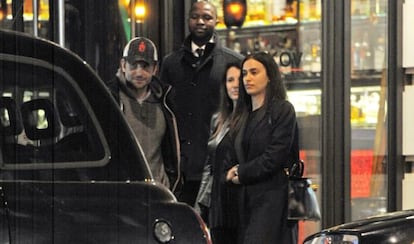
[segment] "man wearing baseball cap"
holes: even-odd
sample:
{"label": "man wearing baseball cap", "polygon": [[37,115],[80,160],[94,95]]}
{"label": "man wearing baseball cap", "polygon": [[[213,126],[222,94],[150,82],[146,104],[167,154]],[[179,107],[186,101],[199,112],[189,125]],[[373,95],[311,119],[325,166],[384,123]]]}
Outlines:
{"label": "man wearing baseball cap", "polygon": [[171,107],[171,100],[170,96],[171,86],[163,84],[156,76],[158,65],[158,55],[156,47],[152,41],[143,37],[135,37],[128,42],[123,51],[123,56],[120,61],[120,67],[115,77],[107,84],[113,95],[118,102],[125,116],[141,146],[149,163],[150,168],[155,180],[163,184],[174,192],[180,179],[180,154],[178,142],[178,132],[175,119],[175,116]]}

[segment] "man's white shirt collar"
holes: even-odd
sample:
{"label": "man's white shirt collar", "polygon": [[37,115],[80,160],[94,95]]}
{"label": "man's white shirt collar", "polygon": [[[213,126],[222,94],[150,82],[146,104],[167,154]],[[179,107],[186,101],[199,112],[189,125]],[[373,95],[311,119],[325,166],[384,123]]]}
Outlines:
{"label": "man's white shirt collar", "polygon": [[[198,57],[198,54],[196,50],[200,48],[204,50],[205,50],[206,45],[200,46],[196,45],[192,40],[191,42],[191,46],[192,52],[195,57]],[[214,43],[214,38],[212,37],[209,41],[209,43]]]}

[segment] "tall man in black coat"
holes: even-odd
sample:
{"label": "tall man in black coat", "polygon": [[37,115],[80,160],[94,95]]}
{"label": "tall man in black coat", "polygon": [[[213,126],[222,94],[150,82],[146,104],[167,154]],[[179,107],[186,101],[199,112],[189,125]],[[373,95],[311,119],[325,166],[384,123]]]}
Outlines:
{"label": "tall man in black coat", "polygon": [[190,34],[179,49],[167,55],[162,62],[160,76],[161,80],[172,85],[175,90],[175,106],[180,138],[181,150],[181,162],[185,183],[178,200],[185,202],[193,206],[199,187],[204,164],[206,158],[210,124],[212,114],[217,110],[219,101],[219,91],[220,83],[224,76],[225,68],[227,63],[241,61],[243,56],[227,48],[221,46],[218,36],[215,32],[215,27],[217,23],[217,12],[215,6],[206,1],[198,1],[193,4],[190,10],[188,18],[188,26]]}

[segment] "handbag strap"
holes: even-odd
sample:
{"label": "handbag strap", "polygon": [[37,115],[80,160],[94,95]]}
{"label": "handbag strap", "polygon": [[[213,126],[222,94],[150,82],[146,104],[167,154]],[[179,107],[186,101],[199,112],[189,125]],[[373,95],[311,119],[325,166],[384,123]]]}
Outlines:
{"label": "handbag strap", "polygon": [[302,177],[304,172],[304,162],[300,159],[299,150],[299,132],[297,123],[296,122],[293,140],[291,146],[291,158],[293,161],[289,168],[289,175],[295,177]]}
{"label": "handbag strap", "polygon": [[300,160],[299,149],[299,135],[298,137],[299,132],[297,122],[295,125],[294,135],[293,140],[291,146],[291,158],[296,162]]}
{"label": "handbag strap", "polygon": [[294,162],[290,170],[289,174],[291,177],[300,178],[303,176],[304,168],[304,164],[303,160],[299,160]]}

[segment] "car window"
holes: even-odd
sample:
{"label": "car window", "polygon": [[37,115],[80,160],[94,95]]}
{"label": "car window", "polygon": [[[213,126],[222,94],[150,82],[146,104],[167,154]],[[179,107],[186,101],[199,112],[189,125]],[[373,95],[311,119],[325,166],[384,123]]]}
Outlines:
{"label": "car window", "polygon": [[0,145],[1,149],[0,156],[0,170],[54,169],[95,167],[107,164],[110,158],[108,145],[100,127],[85,97],[71,77],[62,69],[42,61],[29,58],[3,55],[0,58]]}

